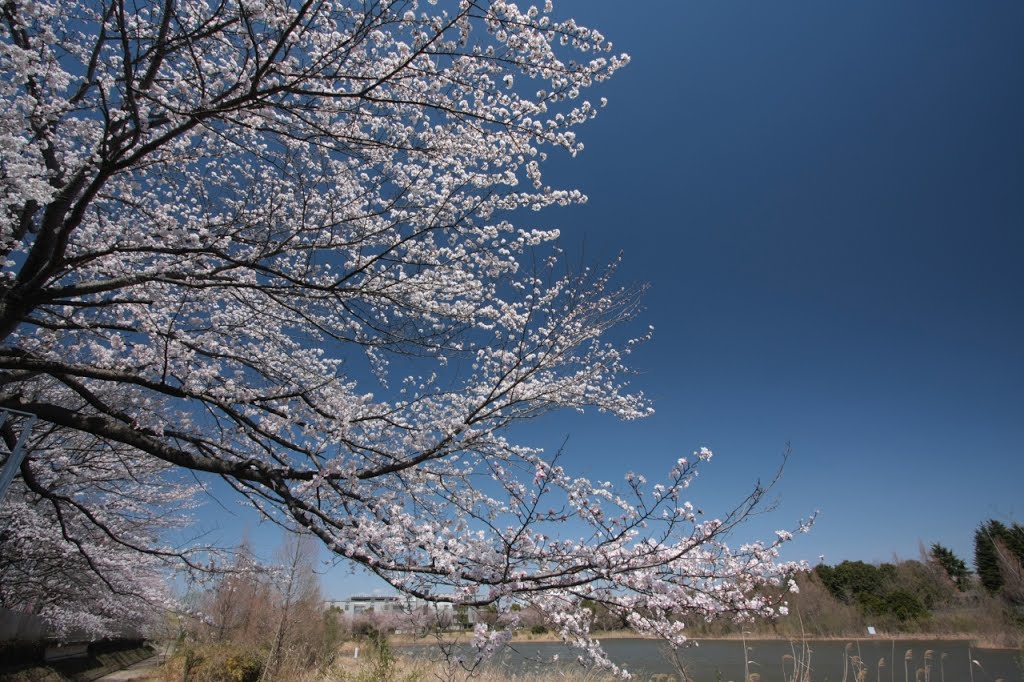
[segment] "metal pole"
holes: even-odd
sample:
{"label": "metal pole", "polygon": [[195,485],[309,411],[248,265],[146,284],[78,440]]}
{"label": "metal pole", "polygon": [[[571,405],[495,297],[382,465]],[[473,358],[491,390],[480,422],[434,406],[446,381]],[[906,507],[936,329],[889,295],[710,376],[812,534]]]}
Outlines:
{"label": "metal pole", "polygon": [[4,498],[8,488],[20,467],[26,453],[26,445],[37,417],[33,414],[3,408],[0,412],[0,428],[11,415],[20,415],[26,418],[17,442],[8,457],[0,474],[0,503]]}

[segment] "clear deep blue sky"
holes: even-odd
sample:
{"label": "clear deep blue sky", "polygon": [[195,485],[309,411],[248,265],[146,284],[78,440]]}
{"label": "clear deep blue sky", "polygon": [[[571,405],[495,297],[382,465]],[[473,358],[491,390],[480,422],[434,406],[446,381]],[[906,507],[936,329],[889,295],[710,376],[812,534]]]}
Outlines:
{"label": "clear deep blue sky", "polygon": [[[655,340],[634,355],[635,383],[655,400],[656,417],[628,425],[597,416],[558,415],[522,428],[523,440],[554,450],[569,435],[565,466],[597,478],[613,478],[630,468],[656,476],[678,457],[706,444],[717,454],[692,490],[695,503],[716,511],[739,499],[758,477],[770,477],[787,443],[793,446],[776,513],[756,520],[738,540],[790,525],[819,509],[815,530],[795,543],[786,558],[879,561],[917,557],[919,543],[942,542],[971,562],[973,529],[986,518],[1024,521],[1024,87],[1024,4],[1018,0],[846,1],[664,1],[639,3],[557,0],[555,12],[600,29],[633,58],[629,67],[587,96],[611,100],[598,119],[579,131],[588,149],[573,162],[555,162],[548,177],[589,194],[588,206],[539,214],[540,225],[561,227],[566,253],[597,265],[624,250],[621,283],[650,283],[641,322],[656,327]],[[325,592],[334,597],[373,590],[377,583],[334,569],[325,578]]]}

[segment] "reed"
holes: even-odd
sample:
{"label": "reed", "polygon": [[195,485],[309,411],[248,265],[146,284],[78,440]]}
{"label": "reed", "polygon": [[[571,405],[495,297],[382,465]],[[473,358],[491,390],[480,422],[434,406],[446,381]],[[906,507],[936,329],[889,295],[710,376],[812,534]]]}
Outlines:
{"label": "reed", "polygon": [[850,664],[853,671],[853,676],[854,682],[867,682],[868,666],[863,661],[860,655],[855,655],[850,657]]}
{"label": "reed", "polygon": [[[799,650],[791,639],[790,643],[791,649],[791,654],[785,654],[782,658],[782,666],[783,678],[785,682],[811,682],[811,660],[813,651],[806,640],[801,640]],[[793,666],[791,673],[787,675],[786,666],[787,661],[791,661]]]}

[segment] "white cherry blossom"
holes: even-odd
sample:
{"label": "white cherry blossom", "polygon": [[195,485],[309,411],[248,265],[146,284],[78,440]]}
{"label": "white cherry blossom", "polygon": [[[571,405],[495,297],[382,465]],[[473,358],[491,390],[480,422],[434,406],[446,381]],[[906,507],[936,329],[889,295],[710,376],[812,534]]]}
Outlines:
{"label": "white cherry blossom", "polygon": [[[100,508],[95,467],[67,466],[50,484],[46,476],[67,443],[91,443],[98,456],[115,458],[118,480],[141,482],[181,469],[221,477],[270,519],[311,530],[336,554],[361,564],[407,594],[468,604],[533,602],[566,639],[610,666],[591,639],[585,598],[630,615],[635,627],[681,642],[681,615],[769,613],[775,605],[750,594],[785,577],[775,542],[728,549],[722,538],[762,500],[761,487],[724,519],[705,519],[681,498],[708,450],[679,461],[653,491],[640,475],[610,487],[572,476],[554,458],[507,440],[507,426],[555,409],[596,409],[627,421],[651,414],[649,400],[629,385],[628,355],[651,334],[615,343],[607,331],[634,315],[640,292],[613,285],[614,268],[568,274],[559,261],[558,230],[523,211],[585,202],[577,189],[550,186],[542,171],[549,154],[579,154],[578,128],[600,110],[585,95],[629,62],[601,33],[558,15],[549,0],[539,9],[496,0],[427,3],[290,0],[80,0],[7,0],[0,23],[0,192],[0,406],[38,415],[42,425],[29,454],[19,496],[4,524],[20,533],[96,535],[163,558],[158,539],[87,516]],[[74,524],[41,508],[68,509],[54,496],[78,477],[82,510]],[[481,632],[484,650],[501,641]]]}

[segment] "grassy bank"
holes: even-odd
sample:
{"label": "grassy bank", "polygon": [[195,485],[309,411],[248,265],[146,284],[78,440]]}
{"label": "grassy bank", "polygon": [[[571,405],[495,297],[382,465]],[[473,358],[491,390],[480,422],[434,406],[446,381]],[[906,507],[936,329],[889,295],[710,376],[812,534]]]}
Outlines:
{"label": "grassy bank", "polygon": [[[520,671],[488,665],[469,670],[453,658],[445,660],[438,648],[429,659],[421,655],[403,655],[400,646],[387,641],[344,642],[329,661],[306,668],[293,662],[267,675],[267,651],[252,651],[221,645],[191,645],[177,652],[155,678],[158,682],[258,682],[269,679],[278,682],[464,682],[606,682],[617,678],[604,671],[587,670],[575,664],[574,656],[565,656],[556,664],[551,650],[524,659]],[[714,654],[713,663],[699,662],[683,653],[672,667],[688,674],[660,672],[634,678],[646,682],[709,682],[716,679],[741,681],[745,674],[750,682],[818,682],[838,679],[834,664],[841,659],[844,667],[857,673],[850,679],[864,680],[859,674],[870,668],[872,681],[883,667],[891,668],[890,680],[926,680],[934,668],[933,681],[941,680],[943,664],[947,674],[953,661],[972,657],[961,639],[955,640],[963,655],[947,659],[944,645],[923,639],[920,646],[904,638],[893,642],[891,656],[887,638],[864,639],[836,638],[844,644],[823,646],[819,640],[793,641],[791,647],[783,641],[780,660],[778,644],[762,647],[753,643],[767,638],[747,638],[753,668],[747,673],[735,671],[743,668],[739,638],[725,638],[727,645]],[[430,646],[432,641],[421,639],[404,642]],[[646,661],[634,658],[630,665],[644,667]],[[975,657],[991,665],[975,646]],[[649,655],[659,657],[670,652],[650,650]],[[880,641],[885,648],[880,654],[877,647]],[[1002,679],[1017,679],[1004,673]],[[536,635],[530,642],[542,641]]]}
{"label": "grassy bank", "polygon": [[[271,677],[276,682],[451,682],[471,679],[475,682],[610,682],[615,678],[606,672],[563,668],[541,673],[517,673],[504,670],[483,668],[471,670],[454,661],[447,664],[398,655],[388,642],[376,644],[364,643],[359,647],[360,657],[355,657],[356,645],[350,642],[339,648],[337,655],[329,664],[309,669],[293,666],[283,667]],[[259,682],[265,678],[265,653],[213,645],[197,647],[184,647],[173,655],[162,668],[155,671],[151,679],[156,682]]]}

